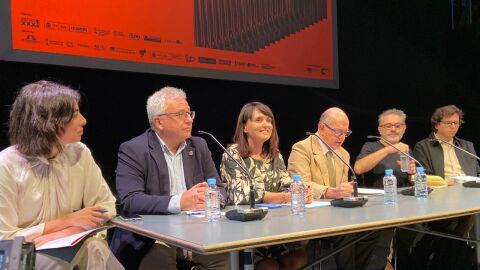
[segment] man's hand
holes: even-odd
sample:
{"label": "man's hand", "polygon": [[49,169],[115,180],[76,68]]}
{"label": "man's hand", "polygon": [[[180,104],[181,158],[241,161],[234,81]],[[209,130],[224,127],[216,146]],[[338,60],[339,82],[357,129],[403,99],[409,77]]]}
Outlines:
{"label": "man's hand", "polygon": [[347,182],[349,183],[341,183],[340,186],[332,188],[333,187],[329,187],[327,190],[325,197],[329,199],[336,199],[346,197],[350,197],[352,194],[353,190],[353,186],[351,182]]}
{"label": "man's hand", "polygon": [[416,164],[414,160],[412,159],[410,159],[409,164],[409,174],[412,175],[416,173]]}
{"label": "man's hand", "polygon": [[[409,146],[406,144],[400,142],[392,145],[394,145],[394,146],[405,153],[409,153]],[[397,153],[401,154],[403,154],[402,153],[398,151],[398,150],[391,146],[389,146],[390,151],[388,152],[393,153],[399,152]]]}
{"label": "man's hand", "polygon": [[313,190],[310,186],[306,185],[304,187],[305,193],[304,191],[305,197],[304,195],[304,200],[306,204],[309,204],[313,202]]}
{"label": "man's hand", "polygon": [[208,186],[207,182],[202,182],[197,184],[182,194],[180,202],[180,207],[182,211],[196,209],[203,209],[204,207],[205,195],[205,191]]}
{"label": "man's hand", "polygon": [[106,212],[109,211],[105,208],[97,205],[96,206],[88,207],[82,209],[66,215],[62,218],[63,222],[69,226],[67,227],[80,227],[86,230],[92,229],[102,225],[104,221],[110,218]]}

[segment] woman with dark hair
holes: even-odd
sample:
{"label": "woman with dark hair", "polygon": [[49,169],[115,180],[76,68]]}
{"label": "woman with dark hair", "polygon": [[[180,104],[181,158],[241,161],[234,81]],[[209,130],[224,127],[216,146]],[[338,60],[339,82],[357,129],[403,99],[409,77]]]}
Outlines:
{"label": "woman with dark hair", "polygon": [[[49,241],[96,228],[115,215],[115,199],[103,177],[88,148],[80,141],[86,121],[79,109],[80,96],[78,92],[64,85],[47,81],[40,81],[24,86],[19,92],[11,109],[8,125],[11,146],[0,152],[0,239],[11,239],[17,236],[24,236],[27,241],[33,241],[37,249]],[[95,237],[91,237],[73,247],[55,249],[37,252],[36,261],[36,269],[61,269],[75,267],[82,269],[124,269],[109,250],[106,241]]]}
{"label": "woman with dark hair", "polygon": [[[228,149],[232,155],[246,167],[253,178],[255,190],[255,201],[267,203],[289,203],[291,199],[288,189],[292,181],[286,170],[285,164],[278,148],[279,139],[277,133],[275,119],[271,110],[268,106],[259,102],[252,102],[243,106],[238,117],[236,128],[233,138],[233,144]],[[267,248],[266,250],[258,249],[256,253],[261,260],[256,265],[256,269],[296,269],[306,264],[307,260],[305,252],[302,248],[290,251],[291,247],[277,246]],[[228,156],[224,153],[220,168],[222,180],[225,184],[229,198],[236,205],[249,203],[249,194],[250,188],[249,181],[234,161],[230,160]],[[311,189],[307,188],[305,195],[306,202],[310,203],[314,197]],[[278,262],[272,259],[277,258]]]}

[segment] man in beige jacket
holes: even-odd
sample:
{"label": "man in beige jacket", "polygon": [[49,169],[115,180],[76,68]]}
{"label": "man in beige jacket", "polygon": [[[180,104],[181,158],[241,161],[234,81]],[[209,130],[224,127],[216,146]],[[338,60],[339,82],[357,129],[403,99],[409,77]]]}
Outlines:
{"label": "man in beige jacket", "polygon": [[[352,185],[348,181],[348,167],[335,155],[330,152],[327,146],[315,136],[309,136],[309,137],[293,145],[291,154],[288,160],[288,168],[289,172],[300,174],[303,182],[313,188],[315,199],[326,198],[336,198],[347,197],[352,194]],[[349,129],[349,120],[345,112],[339,108],[334,107],[327,110],[322,114],[318,123],[317,135],[321,137],[329,146],[348,163],[351,155],[341,146],[347,137],[352,133]]]}
{"label": "man in beige jacket", "polygon": [[[348,181],[348,167],[335,155],[330,152],[328,147],[315,136],[311,136],[293,145],[288,162],[288,170],[293,173],[300,174],[304,183],[313,187],[315,198],[339,198],[351,196],[353,189],[352,185]],[[335,261],[337,269],[381,269],[385,268],[393,231],[389,229],[377,231],[335,255]],[[346,138],[352,133],[349,129],[349,120],[345,112],[339,108],[334,107],[326,110],[321,116],[318,125],[317,133],[344,161],[349,162],[350,154],[341,146]],[[355,233],[324,238],[320,241],[332,244],[335,249],[351,242],[364,233]],[[311,241],[308,245],[316,245],[318,241]]]}

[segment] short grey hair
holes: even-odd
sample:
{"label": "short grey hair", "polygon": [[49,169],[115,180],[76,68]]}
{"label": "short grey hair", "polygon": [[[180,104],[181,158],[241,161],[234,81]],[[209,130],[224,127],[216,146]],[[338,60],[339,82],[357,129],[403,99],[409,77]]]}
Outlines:
{"label": "short grey hair", "polygon": [[146,108],[149,121],[151,127],[154,128],[153,122],[154,116],[160,114],[165,113],[167,100],[174,99],[186,99],[187,97],[185,92],[181,89],[169,86],[166,86],[157,91],[148,98]]}
{"label": "short grey hair", "polygon": [[400,117],[403,122],[405,123],[407,115],[401,110],[394,108],[383,111],[378,117],[378,121],[379,125],[380,125],[383,118],[387,115],[394,114]]}

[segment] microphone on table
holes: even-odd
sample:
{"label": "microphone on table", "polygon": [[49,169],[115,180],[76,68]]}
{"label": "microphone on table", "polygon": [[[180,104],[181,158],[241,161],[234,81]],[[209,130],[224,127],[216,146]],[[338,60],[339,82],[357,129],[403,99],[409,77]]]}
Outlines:
{"label": "microphone on table", "polygon": [[305,134],[317,137],[333,154],[337,156],[342,163],[348,167],[352,174],[351,178],[353,187],[353,196],[339,199],[335,199],[331,201],[332,206],[336,206],[349,208],[353,207],[362,206],[367,202],[368,198],[364,197],[358,197],[358,185],[356,176],[354,171],[352,167],[337,153],[333,149],[330,145],[325,142],[325,140],[315,133],[307,132]]}
{"label": "microphone on table", "polygon": [[[478,160],[480,160],[480,158],[476,155],[456,145],[438,138],[431,138],[433,139],[429,139],[429,141],[436,141],[444,143],[451,146],[455,148]],[[477,181],[470,181],[463,183],[464,188],[465,187],[469,187],[480,188],[480,183],[477,183]]]}
{"label": "microphone on table", "polygon": [[423,166],[418,160],[413,157],[408,153],[405,152],[401,150],[397,147],[388,141],[383,138],[379,136],[376,136],[370,135],[366,137],[371,139],[373,138],[378,139],[392,147],[402,154],[413,160],[417,164],[421,167],[423,167]]}
{"label": "microphone on table", "polygon": [[444,143],[453,147],[473,157],[478,160],[480,160],[480,158],[476,155],[456,145],[446,141],[445,141],[441,139],[435,138],[433,139],[429,139],[429,141],[438,141]]}
{"label": "microphone on table", "polygon": [[250,187],[249,198],[250,209],[237,209],[231,210],[226,212],[226,217],[231,220],[242,221],[247,221],[260,220],[264,218],[268,213],[268,209],[262,208],[255,208],[255,195],[253,181],[252,177],[248,171],[238,160],[234,158],[228,150],[210,133],[203,131],[198,130],[198,134],[202,135],[206,135],[213,139],[216,144],[236,163],[246,176],[248,178]]}

